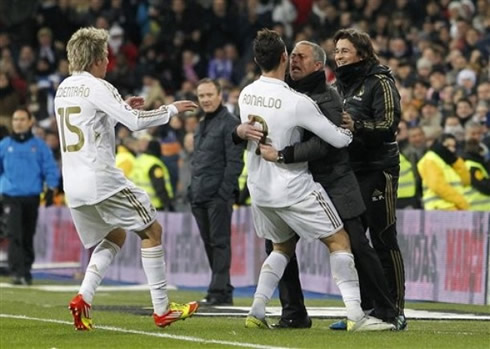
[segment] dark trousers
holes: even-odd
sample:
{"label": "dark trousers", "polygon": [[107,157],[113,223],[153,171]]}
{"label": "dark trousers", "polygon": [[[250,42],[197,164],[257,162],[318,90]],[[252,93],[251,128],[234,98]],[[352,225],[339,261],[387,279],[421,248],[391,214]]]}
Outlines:
{"label": "dark trousers", "polygon": [[360,217],[343,220],[344,226],[349,235],[352,251],[354,256],[356,268],[358,272],[361,296],[361,305],[364,310],[368,310],[374,308],[376,317],[391,321],[397,314],[394,303],[394,300],[390,292],[384,272],[379,258],[377,253],[369,243],[364,226]]}
{"label": "dark trousers", "polygon": [[192,205],[192,212],[199,228],[212,273],[211,281],[208,290],[208,297],[215,297],[219,299],[231,299],[233,288],[230,281],[231,251],[231,232],[232,200],[225,201],[219,198],[206,202]]}
{"label": "dark trousers", "polygon": [[401,252],[397,242],[396,219],[397,190],[398,186],[399,166],[380,171],[374,171],[356,174],[367,210],[362,218],[365,229],[369,228],[371,240],[383,267],[390,291],[394,300],[397,311],[401,314],[403,314],[405,294],[405,279],[404,264]]}
{"label": "dark trousers", "polygon": [[9,268],[12,276],[21,277],[25,277],[27,281],[32,279],[31,272],[32,265],[35,257],[33,240],[36,228],[40,199],[38,195],[36,196],[12,197],[4,195],[4,214],[6,215],[8,236],[9,240],[8,253],[8,258]]}

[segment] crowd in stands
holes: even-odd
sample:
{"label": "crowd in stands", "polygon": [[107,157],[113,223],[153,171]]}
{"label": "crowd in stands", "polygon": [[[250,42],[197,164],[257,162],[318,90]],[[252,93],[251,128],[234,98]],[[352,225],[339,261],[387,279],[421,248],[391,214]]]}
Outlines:
{"label": "crowd in stands", "polygon": [[[485,0],[393,0],[140,0],[23,0],[17,1],[2,1],[0,5],[0,124],[4,135],[10,127],[12,114],[19,105],[25,105],[36,118],[35,134],[46,140],[59,162],[60,154],[53,99],[58,85],[69,74],[65,46],[71,34],[79,27],[90,26],[107,29],[110,35],[107,80],[126,96],[136,95],[145,97],[145,108],[152,109],[179,99],[197,100],[195,93],[197,81],[206,77],[218,79],[223,88],[225,105],[232,114],[238,115],[238,96],[242,88],[258,77],[259,71],[252,59],[251,44],[258,30],[267,26],[280,32],[290,49],[296,41],[307,40],[318,42],[328,54],[326,73],[329,83],[335,83],[332,36],[340,28],[356,27],[370,34],[381,62],[389,66],[395,77],[402,101],[402,118],[398,139],[401,151],[414,168],[435,140],[445,132],[456,136],[458,155],[463,156],[475,141],[478,145],[475,149],[488,160],[490,145],[490,64],[490,4]],[[118,143],[135,153],[141,152],[152,138],[160,141],[162,158],[169,171],[178,209],[184,209],[190,177],[189,168],[193,150],[192,135],[202,114],[198,111],[173,118],[169,124],[151,130],[132,134],[122,126],[118,128]]]}

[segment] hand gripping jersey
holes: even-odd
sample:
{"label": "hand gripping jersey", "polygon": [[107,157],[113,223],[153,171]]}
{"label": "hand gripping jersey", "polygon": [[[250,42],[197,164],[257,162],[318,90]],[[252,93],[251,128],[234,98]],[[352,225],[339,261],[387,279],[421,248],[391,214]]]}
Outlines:
{"label": "hand gripping jersey", "polygon": [[[266,143],[270,144],[277,150],[300,141],[303,129],[307,129],[337,148],[346,147],[352,140],[352,132],[337,127],[323,115],[313,100],[308,97],[289,88],[285,82],[277,79],[262,76],[257,80],[243,89],[239,98],[241,121],[246,122],[252,120],[261,125],[263,130],[267,132]],[[316,188],[312,177],[307,168],[307,163],[280,164],[267,161],[256,154],[257,142],[249,141],[247,146],[248,154],[247,162],[249,172],[247,183],[251,194],[252,202],[257,205],[267,207],[285,207],[297,203]]]}
{"label": "hand gripping jersey", "polygon": [[132,130],[138,130],[167,123],[171,117],[178,112],[176,106],[163,106],[156,110],[148,111],[135,110],[125,103],[116,89],[109,83],[102,79],[97,78],[86,71],[74,74],[63,81],[57,90],[55,101],[55,109],[62,155],[62,169],[64,181],[64,188],[70,208],[98,203],[125,188],[134,185],[126,179],[122,171],[115,166],[115,125],[120,122]]}

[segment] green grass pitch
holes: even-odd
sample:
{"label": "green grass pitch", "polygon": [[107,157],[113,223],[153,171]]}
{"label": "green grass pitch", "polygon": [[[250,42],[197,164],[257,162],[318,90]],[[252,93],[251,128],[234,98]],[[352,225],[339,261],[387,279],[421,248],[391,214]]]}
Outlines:
{"label": "green grass pitch", "polygon": [[[8,288],[0,287],[0,348],[190,348],[353,348],[357,349],[370,348],[378,349],[383,348],[462,348],[466,349],[481,348],[490,349],[490,321],[433,321],[409,320],[408,331],[398,332],[368,333],[349,333],[329,330],[328,327],[334,320],[313,319],[313,327],[308,330],[258,330],[244,329],[244,317],[205,317],[197,315],[185,321],[176,322],[166,329],[156,328],[150,316],[137,315],[124,311],[124,307],[151,306],[149,293],[144,291],[118,291],[97,293],[92,315],[96,329],[89,332],[78,332],[74,330],[67,305],[74,294],[63,292],[50,292],[24,288]],[[433,303],[407,303],[408,309],[446,310],[490,314],[490,306],[474,306]],[[169,291],[171,301],[184,302],[202,298],[202,293],[187,291]],[[306,299],[307,306],[341,306],[340,301],[317,299]],[[235,305],[247,306],[251,305],[251,298],[235,298]],[[119,311],[109,310],[111,306],[120,306]],[[278,300],[274,299],[270,305],[279,305]],[[6,278],[0,278],[0,282],[7,282]],[[278,321],[272,317],[271,322]]]}

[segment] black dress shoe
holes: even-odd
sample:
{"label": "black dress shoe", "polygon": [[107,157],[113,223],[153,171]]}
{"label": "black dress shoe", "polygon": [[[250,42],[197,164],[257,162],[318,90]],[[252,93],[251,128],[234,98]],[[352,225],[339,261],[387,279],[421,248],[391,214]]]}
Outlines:
{"label": "black dress shoe", "polygon": [[26,280],[26,278],[24,277],[19,277],[17,276],[13,278],[11,282],[12,285],[23,285],[25,286],[30,285],[32,284],[32,280]]}
{"label": "black dress shoe", "polygon": [[224,298],[214,297],[210,296],[212,297],[206,297],[200,301],[199,300],[199,304],[202,306],[214,306],[229,305],[233,305],[233,301],[232,298]]}
{"label": "black dress shoe", "polygon": [[278,323],[272,325],[272,328],[277,329],[302,329],[311,328],[312,324],[312,321],[309,316],[304,317],[306,318],[300,319],[285,319],[281,318]]}

